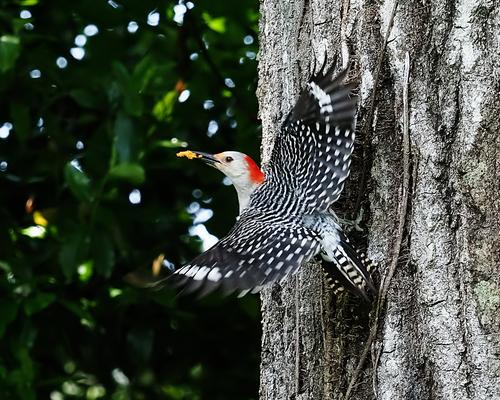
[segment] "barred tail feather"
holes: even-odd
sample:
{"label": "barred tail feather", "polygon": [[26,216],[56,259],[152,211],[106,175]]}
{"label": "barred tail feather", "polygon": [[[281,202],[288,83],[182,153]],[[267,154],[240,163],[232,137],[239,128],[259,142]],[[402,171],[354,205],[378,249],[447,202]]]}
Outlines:
{"label": "barred tail feather", "polygon": [[377,265],[370,260],[363,252],[356,250],[347,242],[340,242],[335,252],[335,258],[332,260],[323,259],[323,267],[326,277],[327,283],[332,289],[336,296],[346,290],[369,301],[369,294],[375,295],[378,292],[373,283],[372,274],[376,269]]}

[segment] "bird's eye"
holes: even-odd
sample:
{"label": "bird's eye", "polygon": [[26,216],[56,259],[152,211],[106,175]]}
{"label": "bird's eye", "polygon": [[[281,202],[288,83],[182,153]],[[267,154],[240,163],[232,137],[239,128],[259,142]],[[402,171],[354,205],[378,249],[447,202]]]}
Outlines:
{"label": "bird's eye", "polygon": [[229,163],[229,162],[233,161],[233,158],[229,156],[228,155],[225,159],[225,161]]}

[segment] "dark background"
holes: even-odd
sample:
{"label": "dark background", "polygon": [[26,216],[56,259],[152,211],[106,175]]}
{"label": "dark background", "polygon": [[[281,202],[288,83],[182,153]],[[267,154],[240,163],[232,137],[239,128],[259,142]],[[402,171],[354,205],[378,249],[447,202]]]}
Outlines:
{"label": "dark background", "polygon": [[169,1],[106,1],[21,0],[0,2],[0,399],[257,399],[260,330],[258,297],[238,299],[214,295],[202,301],[178,296],[170,287],[159,291],[135,288],[122,279],[133,270],[152,274],[155,266],[182,265],[201,251],[204,243],[196,234],[206,230],[220,239],[233,223],[238,210],[235,189],[222,183],[222,175],[198,162],[174,157],[184,146],[209,152],[237,149],[256,157],[260,140],[256,101],[257,1],[239,0],[234,2],[205,0],[178,3]]}

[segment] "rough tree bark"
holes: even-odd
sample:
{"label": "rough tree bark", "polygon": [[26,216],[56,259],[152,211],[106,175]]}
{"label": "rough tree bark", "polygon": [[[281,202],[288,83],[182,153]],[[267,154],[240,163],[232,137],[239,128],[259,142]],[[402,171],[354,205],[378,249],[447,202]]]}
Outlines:
{"label": "rough tree bark", "polygon": [[[381,263],[381,275],[386,276],[393,260],[398,261],[373,344],[356,380],[352,381],[375,316],[350,297],[335,300],[325,288],[318,267],[311,264],[282,287],[276,285],[262,294],[263,330],[260,398],[264,400],[295,399],[343,399],[350,385],[350,399],[500,399],[500,121],[500,4],[494,0],[440,0],[400,1],[395,9],[393,0],[380,1],[358,0],[261,0],[261,7],[258,97],[263,128],[262,160],[267,161],[275,134],[313,68],[327,53],[330,60],[349,54],[352,77],[359,79],[358,141],[352,173],[339,210],[347,215],[357,214],[356,200],[360,195],[365,233],[357,236],[358,242],[368,244],[371,257]],[[409,112],[410,164],[403,162],[403,114],[404,61],[406,51],[410,55]],[[408,210],[401,215],[404,169],[410,173]],[[403,235],[396,234],[400,219],[405,222]],[[363,168],[366,172],[367,185],[361,185]],[[399,254],[393,250],[398,243],[403,244]]]}

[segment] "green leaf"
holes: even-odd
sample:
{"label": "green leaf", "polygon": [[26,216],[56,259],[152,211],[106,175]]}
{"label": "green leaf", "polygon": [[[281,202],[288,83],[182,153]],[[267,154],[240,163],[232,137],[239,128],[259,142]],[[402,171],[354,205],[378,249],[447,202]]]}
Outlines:
{"label": "green leaf", "polygon": [[18,37],[10,35],[5,35],[0,37],[0,72],[5,72],[13,68],[20,53],[20,41]]}
{"label": "green leaf", "polygon": [[139,328],[135,328],[127,334],[127,348],[135,362],[142,364],[147,364],[151,357],[153,347],[154,337],[154,332],[150,329]]}
{"label": "green leaf", "polygon": [[76,232],[65,238],[65,241],[62,245],[59,254],[59,261],[63,273],[66,278],[69,279],[74,275],[78,267],[87,254],[88,250],[88,241],[83,232]]}
{"label": "green leaf", "polygon": [[91,200],[92,196],[92,193],[90,181],[86,174],[82,171],[80,167],[73,162],[68,162],[64,168],[64,172],[65,180],[69,188],[78,200],[87,202]]}
{"label": "green leaf", "polygon": [[174,106],[178,96],[176,91],[174,90],[166,93],[162,99],[156,103],[153,109],[153,114],[157,120],[162,121],[170,121]]}
{"label": "green leaf", "polygon": [[94,267],[98,273],[107,278],[110,276],[114,266],[115,260],[115,253],[113,243],[109,236],[103,233],[98,232],[94,237],[92,244],[92,253],[94,261]]}
{"label": "green leaf", "polygon": [[10,273],[12,270],[10,264],[4,261],[0,260],[0,270],[2,270],[6,273]]}
{"label": "green leaf", "polygon": [[134,132],[132,120],[124,113],[120,112],[117,116],[114,127],[115,143],[114,142],[118,164],[127,163],[132,163],[137,160],[137,141]]}
{"label": "green leaf", "polygon": [[54,294],[50,293],[37,292],[34,297],[29,297],[24,303],[24,308],[26,315],[30,316],[46,308],[55,301],[56,297]]}
{"label": "green leaf", "polygon": [[95,95],[84,89],[74,89],[69,92],[69,95],[80,105],[87,108],[95,108],[98,106]]}
{"label": "green leaf", "polygon": [[112,168],[109,173],[110,177],[118,179],[125,180],[135,185],[142,184],[145,179],[145,172],[142,166],[138,164],[132,163],[123,163],[125,164],[120,164]]}
{"label": "green leaf", "polygon": [[88,282],[91,278],[93,274],[93,261],[91,260],[83,263],[78,266],[77,270],[80,282]]}
{"label": "green leaf", "polygon": [[22,320],[22,325],[21,329],[17,333],[15,339],[21,346],[17,347],[15,351],[17,357],[21,356],[22,359],[23,355],[22,354],[24,350],[31,349],[35,343],[38,333],[38,328],[31,319],[26,318]]}
{"label": "green leaf", "polygon": [[135,66],[132,77],[133,81],[135,82],[139,92],[141,92],[145,90],[151,79],[153,79],[157,74],[157,69],[156,62],[152,60],[151,56],[146,56]]}
{"label": "green leaf", "polygon": [[46,228],[42,226],[38,225],[34,225],[36,226],[31,226],[20,230],[19,232],[22,234],[31,238],[42,239],[46,236]]}
{"label": "green leaf", "polygon": [[194,365],[189,372],[190,377],[193,379],[199,380],[203,375],[203,367],[201,363],[197,363],[199,364]]}
{"label": "green leaf", "polygon": [[115,75],[116,76],[119,83],[122,87],[123,88],[124,86],[128,86],[131,78],[129,73],[127,69],[122,63],[115,61],[112,64],[112,68]]}
{"label": "green leaf", "polygon": [[195,395],[194,389],[186,385],[178,386],[169,385],[165,385],[161,390],[167,395],[169,399],[175,400],[192,399],[197,399],[201,398],[196,394]]}
{"label": "green leaf", "polygon": [[81,303],[78,303],[74,301],[66,300],[60,300],[59,302],[76,316],[79,318],[81,323],[85,325],[90,327],[95,326],[96,322],[92,315],[89,311],[85,309],[85,305]]}
{"label": "green leaf", "polygon": [[141,83],[134,80],[130,75],[127,69],[123,64],[115,61],[112,65],[114,73],[117,78],[117,81],[119,85],[124,98],[123,99],[123,105],[126,111],[130,114],[136,116],[141,116],[143,111],[143,104],[142,99],[139,93],[138,87],[140,87]]}
{"label": "green leaf", "polygon": [[34,366],[34,362],[27,347],[28,346],[20,346],[15,349],[16,357],[20,366],[10,374],[9,379],[15,383],[18,398],[25,400],[35,400],[36,398],[33,382],[35,375]]}
{"label": "green leaf", "polygon": [[123,104],[126,111],[130,114],[134,116],[141,116],[143,112],[143,102],[141,97],[136,89],[135,90],[135,86],[128,86],[124,94],[124,102]]}
{"label": "green leaf", "polygon": [[209,28],[214,31],[220,33],[224,33],[226,30],[226,18],[222,17],[212,18],[208,13],[204,12],[202,15],[203,19]]}
{"label": "green leaf", "polygon": [[0,337],[3,337],[6,328],[15,318],[17,314],[18,308],[18,304],[14,301],[10,299],[0,299]]}
{"label": "green leaf", "polygon": [[20,103],[16,102],[12,102],[10,105],[10,110],[16,135],[21,142],[25,142],[31,133],[31,119],[29,109],[27,105]]}

